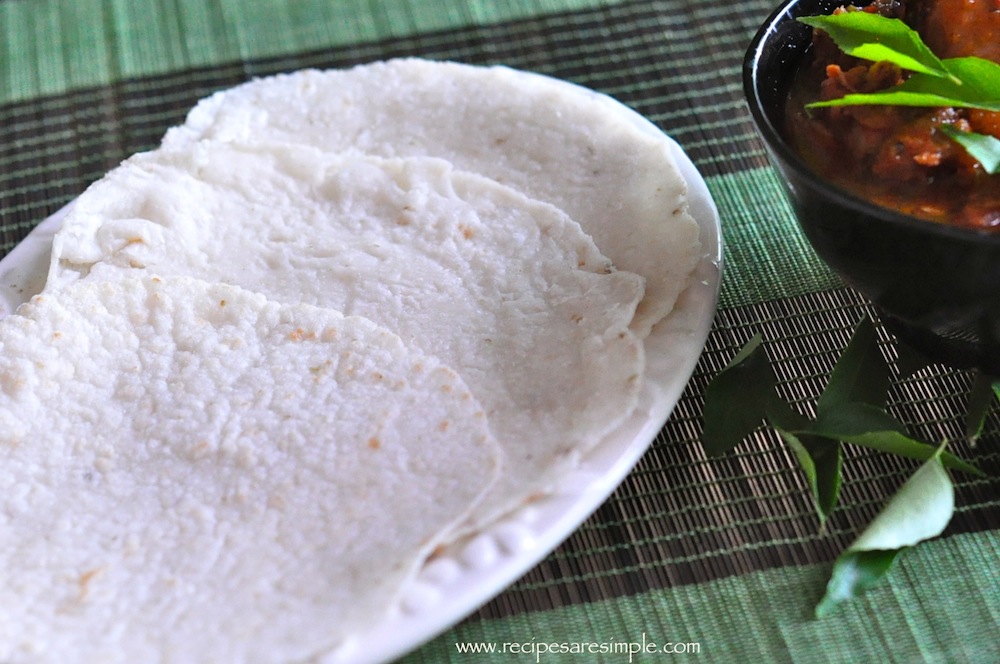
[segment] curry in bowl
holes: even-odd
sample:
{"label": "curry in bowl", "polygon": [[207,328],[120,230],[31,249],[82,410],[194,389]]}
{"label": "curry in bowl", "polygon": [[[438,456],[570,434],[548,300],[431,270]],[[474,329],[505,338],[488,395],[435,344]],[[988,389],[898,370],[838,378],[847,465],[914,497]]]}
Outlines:
{"label": "curry in bowl", "polygon": [[[948,135],[949,130],[1000,138],[1000,112],[994,109],[950,106],[852,105],[806,108],[813,103],[841,99],[849,94],[864,94],[894,89],[913,75],[893,62],[863,59],[845,53],[826,31],[814,29],[809,63],[799,69],[789,91],[785,112],[785,136],[809,167],[824,179],[861,198],[914,217],[955,226],[1000,233],[1000,174],[994,175],[961,144]],[[878,0],[863,8],[846,5],[833,13],[865,12],[898,19],[917,32],[928,48],[942,60],[972,56],[1000,63],[1000,0]]]}
{"label": "curry in bowl", "polygon": [[[784,0],[766,19],[750,43],[743,64],[743,85],[751,117],[786,192],[800,229],[820,259],[873,304],[880,319],[895,336],[932,359],[958,367],[976,367],[991,375],[1000,375],[1000,179],[1000,161],[977,149],[985,145],[998,157],[1000,140],[987,121],[998,116],[980,111],[1000,111],[1000,63],[974,56],[947,57],[978,42],[979,56],[990,55],[1000,41],[988,36],[968,37],[998,23],[995,0],[876,2],[869,7],[847,9],[840,0]],[[937,74],[955,102],[903,107],[899,104],[856,104],[859,95],[900,98],[922,85],[927,91],[929,75],[892,61],[900,52],[917,51],[911,42],[919,42],[927,61],[938,64]],[[843,23],[893,25],[885,44],[859,54],[835,27]],[[889,46],[899,49],[888,58],[880,56]],[[845,83],[851,86],[847,95],[834,86]],[[947,56],[935,56],[924,40]],[[905,73],[877,62],[899,65]],[[866,94],[877,83],[886,87]]]}

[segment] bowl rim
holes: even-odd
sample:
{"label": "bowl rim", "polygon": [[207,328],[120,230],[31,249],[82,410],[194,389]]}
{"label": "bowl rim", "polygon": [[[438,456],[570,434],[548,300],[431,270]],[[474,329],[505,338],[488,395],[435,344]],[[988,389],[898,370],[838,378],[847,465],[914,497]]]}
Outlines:
{"label": "bowl rim", "polygon": [[[772,151],[814,189],[821,191],[842,206],[867,217],[877,217],[893,225],[917,232],[928,233],[953,240],[995,245],[1000,249],[1000,230],[988,231],[930,221],[907,215],[887,207],[879,206],[836,186],[816,174],[789,144],[764,107],[759,90],[759,65],[765,45],[778,34],[779,26],[800,16],[810,15],[798,10],[807,2],[819,5],[830,0],[783,0],[772,12],[754,35],[745,54],[742,67],[744,95],[758,132],[768,147]],[[855,0],[859,6],[871,3],[865,0]],[[835,7],[845,3],[837,0],[829,3]],[[803,50],[803,56],[810,51],[808,47]]]}

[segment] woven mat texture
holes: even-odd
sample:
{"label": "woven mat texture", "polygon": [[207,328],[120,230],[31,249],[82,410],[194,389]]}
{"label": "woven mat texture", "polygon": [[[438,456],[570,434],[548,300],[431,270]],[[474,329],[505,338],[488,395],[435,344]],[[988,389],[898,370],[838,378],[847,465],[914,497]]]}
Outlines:
{"label": "woven mat texture", "polygon": [[[0,255],[10,250],[39,222],[128,155],[153,147],[199,98],[257,76],[307,67],[338,67],[403,55],[507,65],[556,76],[608,93],[640,112],[681,143],[706,179],[722,217],[726,267],[718,313],[701,362],[671,418],[625,482],[578,531],[520,580],[457,627],[412,656],[413,661],[465,661],[451,647],[459,635],[489,637],[565,634],[565,624],[592,633],[637,628],[638,616],[665,632],[669,626],[731,625],[729,633],[702,635],[707,647],[698,661],[730,661],[751,655],[761,661],[852,661],[860,653],[894,662],[898,652],[933,661],[1000,661],[994,636],[981,628],[1000,621],[1000,596],[995,583],[998,571],[996,534],[1000,527],[1000,435],[988,434],[974,450],[960,442],[954,449],[992,473],[986,480],[958,476],[958,512],[945,537],[934,545],[962,596],[917,578],[898,577],[848,621],[824,628],[808,621],[806,599],[793,595],[805,587],[820,593],[830,564],[914,468],[915,463],[851,448],[845,466],[842,505],[820,533],[805,481],[790,451],[765,430],[722,459],[707,459],[699,443],[705,386],[748,339],[761,331],[786,397],[809,410],[859,319],[875,313],[820,262],[803,239],[746,112],[740,77],[742,56],[754,31],[774,7],[769,0],[731,4],[675,0],[608,2],[573,0],[427,3],[409,0],[364,3],[111,0],[79,2],[0,0]],[[934,367],[892,387],[892,410],[927,440],[960,439],[969,373]],[[906,574],[936,576],[927,553]],[[878,327],[886,358],[896,357],[891,337]],[[755,632],[779,638],[780,644],[751,637]],[[931,617],[953,610],[962,621]],[[1000,432],[1000,420],[994,412],[987,426]],[[929,606],[930,597],[952,606]]]}

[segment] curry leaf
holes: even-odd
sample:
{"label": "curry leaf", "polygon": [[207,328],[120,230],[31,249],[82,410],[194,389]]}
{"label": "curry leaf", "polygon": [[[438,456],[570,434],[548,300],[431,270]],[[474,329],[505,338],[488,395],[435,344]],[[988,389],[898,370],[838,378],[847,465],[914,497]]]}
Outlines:
{"label": "curry leaf", "polygon": [[942,447],[910,477],[857,539],[837,558],[824,596],[817,606],[815,612],[817,617],[823,617],[845,601],[858,596],[878,583],[889,570],[900,551],[941,534],[949,522],[954,512],[954,487],[942,463]]}
{"label": "curry leaf", "polygon": [[961,131],[951,126],[945,125],[940,128],[943,133],[959,144],[982,165],[984,170],[991,175],[1000,173],[1000,139],[993,136]]}
{"label": "curry leaf", "polygon": [[806,433],[890,453],[899,456],[923,461],[938,455],[947,467],[982,477],[982,472],[973,465],[946,451],[938,453],[933,445],[917,440],[906,435],[903,425],[886,412],[863,403],[850,403],[841,405],[820,415],[810,425]]}
{"label": "curry leaf", "polygon": [[[813,420],[801,414],[777,396],[775,373],[771,368],[758,333],[713,380],[706,391],[704,445],[709,454],[720,454],[733,448],[766,421],[792,450],[807,478],[822,528],[837,504],[840,492],[844,442],[925,461],[857,540],[836,561],[825,595],[816,608],[817,618],[830,613],[841,603],[857,596],[878,583],[890,569],[900,551],[941,533],[954,511],[954,491],[946,467],[982,476],[978,468],[943,450],[907,436],[904,426],[884,409],[889,382],[887,366],[879,350],[874,328],[868,318],[860,322],[838,363],[817,406],[817,415]],[[989,384],[1000,399],[1000,381]],[[904,364],[904,349],[900,348],[900,365]]]}
{"label": "curry leaf", "polygon": [[777,398],[775,391],[775,378],[762,345],[762,337],[758,333],[743,348],[713,380],[707,388],[704,409],[704,428],[702,441],[707,453],[714,456],[727,452],[764,423],[769,407]]}
{"label": "curry leaf", "polygon": [[939,535],[947,525],[953,513],[955,496],[952,482],[942,462],[944,446],[940,446],[932,457],[922,465],[902,486],[849,549],[858,550],[882,550],[897,549],[914,545],[923,540]]}
{"label": "curry leaf", "polygon": [[877,92],[848,94],[841,98],[812,103],[806,108],[855,105],[896,105],[900,106],[976,108],[993,111],[1000,111],[1000,64],[977,57],[964,57],[945,60],[945,65],[954,76],[953,80],[921,73],[914,74],[900,84]]}
{"label": "curry leaf", "polygon": [[[807,109],[842,106],[879,105],[942,108],[946,107],[979,109],[1000,113],[1000,63],[973,56],[940,60],[925,44],[918,33],[899,20],[861,11],[853,11],[824,16],[802,17],[799,21],[826,32],[845,53],[872,61],[888,61],[914,73],[902,83],[883,90],[867,93],[849,93],[839,98],[806,104]],[[1000,139],[990,136],[961,132],[945,126],[942,132],[957,142],[992,175],[1000,172]]]}
{"label": "curry leaf", "polygon": [[991,111],[1000,111],[1000,100],[989,100],[973,99],[928,92],[920,92],[906,89],[904,83],[879,92],[867,93],[853,93],[834,99],[807,104],[806,108],[810,109],[828,107],[867,105],[904,106],[936,108],[951,107],[976,108]]}
{"label": "curry leaf", "polygon": [[822,528],[838,502],[841,482],[842,452],[839,441],[825,439],[805,433],[796,433],[808,429],[810,420],[794,410],[782,400],[776,399],[767,409],[767,422],[787,444],[795,456],[809,484],[813,502]]}
{"label": "curry leaf", "polygon": [[965,430],[967,439],[974,445],[983,432],[986,420],[995,399],[1000,399],[1000,378],[992,377],[977,371],[970,388],[968,410],[965,422]]}
{"label": "curry leaf", "polygon": [[950,77],[950,73],[944,64],[924,43],[918,34],[901,20],[861,11],[822,16],[802,17],[799,21],[827,33],[844,52],[855,57],[875,61],[890,61],[904,69],[939,77]]}
{"label": "curry leaf", "polygon": [[809,484],[814,504],[822,526],[833,511],[838,501],[841,484],[841,473],[843,456],[840,441],[830,440],[807,434],[799,434],[779,428],[775,428],[779,434],[796,456]]}
{"label": "curry leaf", "polygon": [[899,551],[895,550],[877,551],[845,551],[836,561],[824,596],[815,609],[816,618],[822,618],[832,612],[835,607],[860,595],[876,585],[890,569]]}
{"label": "curry leaf", "polygon": [[872,431],[886,431],[903,433],[905,426],[884,410],[859,402],[840,403],[834,408],[829,408],[819,415],[811,424],[811,431],[820,435],[849,437]]}
{"label": "curry leaf", "polygon": [[890,380],[889,369],[879,350],[874,326],[869,318],[865,317],[857,326],[847,347],[837,362],[826,387],[820,397],[817,406],[817,412],[821,414],[830,408],[849,402],[861,402],[881,407],[885,407]]}
{"label": "curry leaf", "polygon": [[918,75],[910,78],[904,83],[908,89],[919,91],[928,89],[949,90],[950,94],[973,103],[979,103],[995,108],[997,102],[1000,102],[1000,63],[974,56],[945,59],[943,62],[952,75],[952,79],[941,79],[934,81],[927,77]]}
{"label": "curry leaf", "polygon": [[973,56],[940,60],[922,40],[919,34],[900,20],[866,12],[846,12],[832,15],[799,18],[800,22],[825,31],[846,54],[874,61],[888,61],[914,73],[900,85],[878,92],[849,94],[840,98],[808,104],[808,108],[855,105],[895,105],[900,106],[977,108],[1000,112],[1000,63]]}
{"label": "curry leaf", "polygon": [[974,57],[950,59],[946,62],[959,81],[918,73],[898,85],[871,93],[851,93],[839,98],[807,104],[807,108],[859,105],[888,105],[922,107],[948,107],[977,108],[992,111],[1000,110],[1000,64]]}

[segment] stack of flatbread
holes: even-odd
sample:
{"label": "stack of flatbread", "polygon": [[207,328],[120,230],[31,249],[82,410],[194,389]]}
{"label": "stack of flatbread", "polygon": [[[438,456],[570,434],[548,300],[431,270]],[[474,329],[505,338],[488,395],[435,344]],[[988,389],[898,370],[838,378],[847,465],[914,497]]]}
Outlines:
{"label": "stack of flatbread", "polygon": [[78,198],[56,234],[46,289],[0,326],[0,662],[298,662],[334,648],[383,616],[433,550],[485,528],[539,495],[635,409],[644,374],[643,339],[672,309],[700,255],[697,226],[686,211],[685,184],[664,142],[605,97],[568,84],[514,70],[405,59],[334,71],[304,71],[254,81],[202,100],[156,150],[129,158]]}

